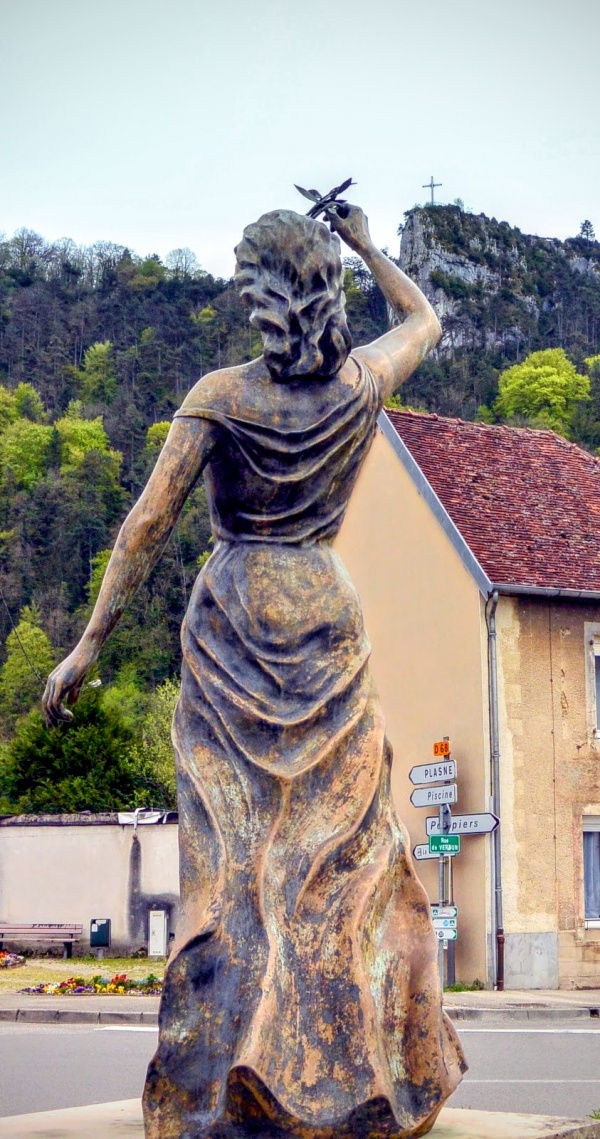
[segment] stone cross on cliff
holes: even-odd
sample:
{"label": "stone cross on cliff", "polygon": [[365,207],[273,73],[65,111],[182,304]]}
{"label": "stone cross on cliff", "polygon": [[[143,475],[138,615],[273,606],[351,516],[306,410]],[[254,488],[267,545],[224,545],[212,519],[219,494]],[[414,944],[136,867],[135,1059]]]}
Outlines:
{"label": "stone cross on cliff", "polygon": [[431,193],[431,205],[435,205],[434,194],[434,189],[443,185],[440,183],[435,183],[433,174],[431,176],[430,183],[423,184],[422,188],[426,188],[430,189]]}

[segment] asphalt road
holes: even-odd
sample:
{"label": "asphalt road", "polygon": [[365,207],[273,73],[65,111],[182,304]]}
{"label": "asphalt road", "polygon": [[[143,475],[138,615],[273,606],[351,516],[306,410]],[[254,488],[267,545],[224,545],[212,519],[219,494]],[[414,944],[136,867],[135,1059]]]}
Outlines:
{"label": "asphalt road", "polygon": [[[478,1023],[477,1027],[457,1025],[471,1068],[464,1081],[450,1101],[451,1106],[581,1117],[600,1107],[600,1026],[595,1028],[580,1019],[561,1024],[540,1022],[533,1028],[527,1022]],[[0,1022],[0,1116],[133,1098],[141,1094],[147,1064],[156,1044],[156,1029],[132,1026],[127,1028],[65,1025],[31,1025]]]}

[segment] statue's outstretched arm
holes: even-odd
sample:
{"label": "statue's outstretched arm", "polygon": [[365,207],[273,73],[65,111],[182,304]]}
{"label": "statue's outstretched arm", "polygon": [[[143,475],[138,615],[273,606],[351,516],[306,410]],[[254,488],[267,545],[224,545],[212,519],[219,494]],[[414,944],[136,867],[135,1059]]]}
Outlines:
{"label": "statue's outstretched arm", "polygon": [[195,418],[176,418],[155,467],[141,496],[123,523],[110,558],[93,612],[83,636],[73,651],[49,676],[43,699],[43,705],[48,724],[52,726],[63,720],[71,720],[72,714],[61,702],[75,703],[87,673],[96,660],[104,643],[138,588],[151,572],[172,532],[185,501],[209,459],[214,445],[214,426],[206,420]]}
{"label": "statue's outstretched arm", "polygon": [[370,344],[357,349],[355,354],[364,359],[379,382],[381,393],[384,399],[393,393],[412,373],[439,340],[442,330],[433,308],[416,284],[379,250],[374,246],[369,233],[367,218],[359,207],[345,205],[328,211],[327,217],[332,227],[356,253],[362,257],[391,307],[403,320],[401,324]]}

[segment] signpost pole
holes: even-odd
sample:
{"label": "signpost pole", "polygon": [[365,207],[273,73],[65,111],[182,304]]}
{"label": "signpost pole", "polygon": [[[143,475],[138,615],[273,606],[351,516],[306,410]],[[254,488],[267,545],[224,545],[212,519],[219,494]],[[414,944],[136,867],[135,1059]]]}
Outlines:
{"label": "signpost pole", "polygon": [[[445,860],[444,855],[440,853],[438,862],[439,900],[438,904],[441,908],[445,903],[444,874],[444,864]],[[438,962],[441,990],[443,995],[444,985],[444,940],[438,940]],[[445,813],[447,809],[444,804],[440,804],[439,809],[439,823],[440,833],[444,832]]]}
{"label": "signpost pole", "polygon": [[[456,980],[455,969],[455,942],[449,940],[447,950],[447,986],[454,985]],[[448,898],[450,906],[454,904],[453,881],[453,858],[448,858]]]}

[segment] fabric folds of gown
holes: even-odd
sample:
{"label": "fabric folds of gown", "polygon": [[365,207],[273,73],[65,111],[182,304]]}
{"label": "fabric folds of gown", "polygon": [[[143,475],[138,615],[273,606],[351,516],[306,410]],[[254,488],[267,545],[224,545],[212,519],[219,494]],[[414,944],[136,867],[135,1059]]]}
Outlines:
{"label": "fabric folds of gown", "polygon": [[312,1138],[415,1135],[426,1132],[465,1068],[458,1040],[441,1010],[434,938],[426,896],[414,873],[404,830],[392,810],[389,785],[391,754],[368,668],[369,647],[356,590],[328,541],[335,534],[373,434],[378,407],[373,379],[364,367],[352,392],[335,393],[330,415],[282,428],[229,417],[219,405],[193,412],[215,421],[223,433],[223,470],[213,463],[207,482],[216,547],[196,582],[182,632],[182,688],[173,728],[178,774],[182,893],[176,943],[167,972],[161,1009],[159,1048],[149,1070],[144,1100],[146,1132],[150,1139],[236,1139],[250,1134]]}

